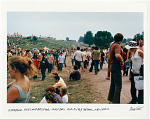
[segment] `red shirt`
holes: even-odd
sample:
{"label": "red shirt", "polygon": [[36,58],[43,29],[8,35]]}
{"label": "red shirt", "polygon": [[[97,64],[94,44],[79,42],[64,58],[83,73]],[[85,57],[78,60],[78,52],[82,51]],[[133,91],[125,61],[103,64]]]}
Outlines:
{"label": "red shirt", "polygon": [[39,65],[39,60],[38,62],[39,58],[34,58],[34,65],[37,66]]}
{"label": "red shirt", "polygon": [[121,56],[122,52],[121,47],[118,43],[113,43],[110,47],[110,55],[111,63],[121,63],[116,59],[115,54],[120,54]]}

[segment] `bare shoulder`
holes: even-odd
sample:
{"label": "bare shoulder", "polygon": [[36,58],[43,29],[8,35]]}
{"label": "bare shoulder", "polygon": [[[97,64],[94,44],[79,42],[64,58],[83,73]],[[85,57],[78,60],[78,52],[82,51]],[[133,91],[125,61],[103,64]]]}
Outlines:
{"label": "bare shoulder", "polygon": [[139,50],[138,53],[139,56],[143,57],[144,53],[142,50]]}
{"label": "bare shoulder", "polygon": [[19,97],[19,90],[15,87],[14,86],[12,87],[8,90],[7,95],[8,96],[13,97],[11,96],[16,96],[16,98]]}

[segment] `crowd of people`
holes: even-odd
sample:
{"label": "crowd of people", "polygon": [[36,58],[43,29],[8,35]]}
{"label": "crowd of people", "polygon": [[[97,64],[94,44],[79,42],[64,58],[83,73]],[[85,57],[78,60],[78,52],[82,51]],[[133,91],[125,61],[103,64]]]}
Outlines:
{"label": "crowd of people", "polygon": [[[124,37],[121,33],[117,33],[114,37],[114,42],[110,43],[109,49],[102,49],[97,46],[90,48],[77,47],[77,50],[73,49],[69,51],[66,49],[59,50],[58,48],[56,51],[54,49],[49,51],[48,50],[40,49],[30,50],[28,49],[24,51],[20,48],[16,49],[7,49],[8,68],[9,68],[8,72],[10,73],[10,77],[15,80],[7,85],[7,103],[25,103],[29,102],[30,88],[30,82],[29,77],[33,77],[34,80],[39,76],[38,72],[41,71],[42,76],[41,81],[44,81],[46,76],[45,72],[52,73],[54,79],[55,85],[51,85],[46,87],[44,96],[40,103],[68,103],[69,101],[68,94],[68,90],[66,85],[63,79],[59,76],[57,72],[53,71],[55,66],[60,73],[67,66],[66,61],[68,55],[72,56],[71,57],[71,62],[74,71],[70,72],[69,80],[80,80],[82,75],[85,71],[92,72],[94,68],[95,75],[97,75],[99,71],[103,69],[103,64],[108,63],[108,71],[106,79],[111,81],[110,88],[108,96],[108,100],[110,104],[114,103],[115,104],[119,104],[120,100],[122,85],[122,70],[124,75],[129,76],[129,80],[131,81],[131,96],[132,98],[129,104],[143,104],[143,93],[144,89],[138,90],[136,87],[135,78],[133,77],[139,76],[143,76],[143,61],[144,53],[143,42],[142,40],[138,41],[136,38],[131,41],[123,48],[120,45]],[[136,94],[137,89],[138,91],[138,97]]]}

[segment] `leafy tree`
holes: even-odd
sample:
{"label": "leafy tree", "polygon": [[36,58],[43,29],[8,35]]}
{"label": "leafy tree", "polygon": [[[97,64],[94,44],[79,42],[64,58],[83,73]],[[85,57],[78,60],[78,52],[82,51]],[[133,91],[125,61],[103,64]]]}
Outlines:
{"label": "leafy tree", "polygon": [[25,39],[31,39],[31,36],[29,36]]}
{"label": "leafy tree", "polygon": [[66,37],[66,41],[69,41],[69,37]]}
{"label": "leafy tree", "polygon": [[33,40],[36,41],[37,39],[37,37],[35,36],[33,36]]}
{"label": "leafy tree", "polygon": [[142,34],[139,33],[134,36],[134,38],[138,38],[138,40],[143,40],[144,38],[144,32],[140,33]]}
{"label": "leafy tree", "polygon": [[79,42],[84,42],[84,37],[82,36],[81,35],[78,41]]}
{"label": "leafy tree", "polygon": [[93,33],[91,31],[87,31],[85,35],[84,36],[84,43],[89,45],[89,46],[93,44],[94,44],[94,42]]}
{"label": "leafy tree", "polygon": [[105,48],[108,48],[110,43],[113,41],[113,38],[110,32],[104,31],[98,31],[95,35],[94,39],[95,45],[100,47],[102,50],[105,46]]}

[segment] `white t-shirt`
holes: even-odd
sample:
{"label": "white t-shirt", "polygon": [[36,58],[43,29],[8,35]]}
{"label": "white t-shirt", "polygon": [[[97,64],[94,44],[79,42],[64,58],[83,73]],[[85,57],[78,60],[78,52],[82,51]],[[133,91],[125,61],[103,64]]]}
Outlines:
{"label": "white t-shirt", "polygon": [[60,76],[60,81],[64,82],[64,81]]}
{"label": "white t-shirt", "polygon": [[63,63],[65,58],[65,57],[60,55],[58,58],[59,63]]}
{"label": "white t-shirt", "polygon": [[91,52],[86,52],[86,55],[89,57],[91,57]]}
{"label": "white t-shirt", "polygon": [[47,103],[45,96],[44,96],[40,103]]}
{"label": "white t-shirt", "polygon": [[82,51],[83,61],[88,60],[86,58],[86,54],[87,53],[83,52]]}
{"label": "white t-shirt", "polygon": [[74,54],[76,60],[78,61],[82,61],[82,56],[83,56],[81,51],[77,50]]}
{"label": "white t-shirt", "polygon": [[74,54],[75,53],[71,52],[71,58],[74,59]]}
{"label": "white t-shirt", "polygon": [[63,96],[62,99],[63,103],[68,103],[68,95],[67,94]]}

